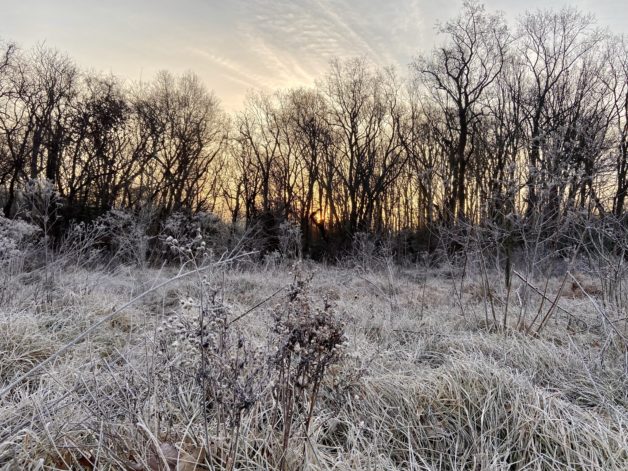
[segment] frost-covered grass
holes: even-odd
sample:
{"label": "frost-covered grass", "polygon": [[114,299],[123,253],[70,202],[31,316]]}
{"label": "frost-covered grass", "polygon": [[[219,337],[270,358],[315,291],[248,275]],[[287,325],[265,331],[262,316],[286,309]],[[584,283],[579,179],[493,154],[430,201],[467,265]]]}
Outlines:
{"label": "frost-covered grass", "polygon": [[[0,310],[0,382],[3,388],[105,317],[111,317],[86,338],[19,383],[0,400],[0,469],[224,469],[459,469],[581,469],[628,470],[628,380],[626,374],[626,346],[621,335],[609,328],[589,298],[570,291],[558,298],[559,307],[539,334],[518,328],[537,314],[541,297],[525,291],[521,280],[513,286],[506,329],[489,324],[495,308],[501,324],[505,296],[495,276],[492,308],[478,279],[470,274],[461,284],[441,270],[407,269],[371,270],[310,265],[299,270],[314,277],[300,301],[287,300],[296,273],[289,265],[266,268],[243,265],[187,277],[153,292],[149,288],[174,276],[173,269],[59,269],[11,274],[11,295],[3,294]],[[346,341],[339,356],[331,358],[313,402],[308,384],[295,389],[293,420],[286,447],[284,437],[286,418],[280,406],[278,363],[267,363],[285,346],[272,330],[276,317],[288,312],[297,320],[301,307],[312,315],[329,310],[344,326]],[[212,358],[203,358],[193,338],[199,303],[233,319],[262,303],[231,326],[230,339],[248,344],[251,365],[239,366],[213,384]],[[230,409],[238,398],[218,397],[215,390],[226,387],[249,394],[252,403]],[[114,310],[147,289],[151,292],[113,317]],[[552,300],[562,280],[552,278],[545,289]],[[230,368],[234,347],[224,346],[226,368]],[[626,336],[626,321],[613,324]],[[521,315],[521,302],[529,302]]]}

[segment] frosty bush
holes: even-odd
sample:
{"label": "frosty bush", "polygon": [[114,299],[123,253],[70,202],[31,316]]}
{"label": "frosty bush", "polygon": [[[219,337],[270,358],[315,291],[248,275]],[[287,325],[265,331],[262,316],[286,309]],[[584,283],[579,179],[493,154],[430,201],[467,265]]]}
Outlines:
{"label": "frosty bush", "polygon": [[288,221],[285,221],[280,224],[279,247],[282,258],[290,260],[299,259],[301,258],[301,239],[302,235],[300,226],[296,223]]}
{"label": "frosty bush", "polygon": [[102,216],[95,221],[96,230],[104,236],[104,241],[108,243],[117,258],[124,262],[132,262],[144,267],[149,255],[150,228],[155,218],[155,211],[152,207],[146,206],[134,212],[113,209]]}
{"label": "frosty bush", "polygon": [[31,246],[40,230],[35,226],[27,222],[20,220],[10,220],[0,215],[0,306],[7,301],[13,296],[16,285],[19,285],[19,281],[16,283],[17,276],[24,271],[24,265]]}
{"label": "frosty bush", "polygon": [[44,232],[46,236],[58,218],[58,210],[62,205],[62,201],[54,185],[51,181],[44,179],[31,179],[26,184],[22,192],[22,196],[25,207],[23,211],[30,221],[40,227]]}
{"label": "frosty bush", "polygon": [[177,251],[172,251],[173,241],[176,241],[178,247],[190,248],[194,253],[198,253],[210,250],[216,253],[222,253],[228,249],[228,245],[229,229],[217,215],[206,212],[200,212],[194,215],[189,215],[178,212],[169,216],[163,224],[159,236],[159,243],[161,251],[164,255],[180,253]]}
{"label": "frosty bush", "polygon": [[39,231],[39,228],[34,225],[22,220],[10,220],[0,215],[0,260],[6,260],[21,255],[23,251]]}
{"label": "frosty bush", "polygon": [[57,259],[65,264],[65,266],[74,265],[75,267],[92,265],[103,260],[102,255],[107,251],[105,251],[109,228],[100,222],[94,223],[86,223],[82,221],[80,222],[74,222],[69,225],[58,244],[57,253]]}
{"label": "frosty bush", "polygon": [[362,271],[369,271],[375,269],[387,269],[392,262],[392,249],[388,240],[373,235],[365,232],[359,232],[354,235],[350,255],[348,259],[348,264]]}
{"label": "frosty bush", "polygon": [[269,270],[271,271],[276,269],[280,266],[282,257],[280,251],[275,250],[264,254],[263,259],[263,265],[265,270]]}

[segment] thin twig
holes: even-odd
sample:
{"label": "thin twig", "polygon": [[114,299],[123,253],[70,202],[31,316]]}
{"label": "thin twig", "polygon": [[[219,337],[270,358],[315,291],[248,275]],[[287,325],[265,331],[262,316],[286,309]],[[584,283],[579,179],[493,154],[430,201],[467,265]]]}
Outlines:
{"label": "thin twig", "polygon": [[591,302],[594,307],[599,314],[603,317],[615,332],[617,335],[625,341],[627,341],[626,337],[625,337],[608,317],[604,311],[598,305],[589,293],[587,293],[578,280],[568,271],[567,273],[577,285],[579,288]]}
{"label": "thin twig", "polygon": [[287,288],[289,286],[283,286],[274,292],[266,298],[255,305],[240,315],[228,322],[227,325],[228,326],[240,320],[246,316],[259,307],[267,302],[279,293]]}
{"label": "thin twig", "polygon": [[[552,300],[548,297],[516,270],[513,269],[512,272],[522,281],[527,285],[540,296],[545,300],[552,302]],[[555,308],[563,312],[569,316],[578,320],[584,323],[584,322],[577,318],[570,312],[558,304],[556,304]]]}

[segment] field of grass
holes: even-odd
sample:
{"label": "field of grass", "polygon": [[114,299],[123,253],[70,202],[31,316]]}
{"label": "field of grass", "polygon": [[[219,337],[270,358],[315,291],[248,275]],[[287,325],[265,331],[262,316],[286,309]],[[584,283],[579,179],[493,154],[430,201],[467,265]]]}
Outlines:
{"label": "field of grass", "polygon": [[[616,322],[600,313],[594,280],[582,280],[586,293],[570,281],[558,297],[562,279],[515,281],[507,298],[500,280],[467,273],[463,279],[450,270],[383,266],[378,268],[237,264],[215,267],[168,282],[179,273],[172,268],[154,269],[124,267],[96,269],[66,264],[62,268],[30,270],[18,264],[7,265],[0,289],[0,470],[74,469],[197,470],[207,469],[468,470],[628,470],[628,376],[626,370],[626,321]],[[547,294],[544,302],[531,285]],[[121,311],[128,301],[147,292]]]}

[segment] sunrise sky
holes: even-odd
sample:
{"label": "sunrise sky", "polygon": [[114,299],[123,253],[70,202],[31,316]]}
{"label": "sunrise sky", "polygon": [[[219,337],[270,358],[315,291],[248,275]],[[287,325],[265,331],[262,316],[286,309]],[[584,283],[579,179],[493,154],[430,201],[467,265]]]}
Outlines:
{"label": "sunrise sky", "polygon": [[[131,81],[151,78],[158,70],[167,69],[177,73],[192,70],[214,91],[228,110],[238,110],[248,89],[272,89],[311,84],[324,73],[331,57],[365,56],[380,65],[394,65],[403,72],[416,53],[429,50],[436,40],[435,25],[438,20],[447,20],[459,10],[462,1],[392,0],[251,0],[134,0],[47,0],[0,1],[0,39],[15,41],[25,48],[43,41],[69,55],[82,67],[115,74]],[[568,3],[597,16],[599,25],[608,27],[616,33],[628,32],[628,0],[577,0]],[[486,0],[485,5],[491,10],[502,10],[510,20],[525,10],[548,7],[559,8],[567,3],[563,0]]]}

